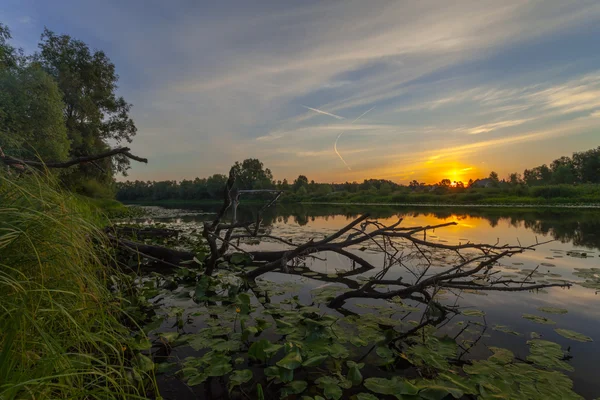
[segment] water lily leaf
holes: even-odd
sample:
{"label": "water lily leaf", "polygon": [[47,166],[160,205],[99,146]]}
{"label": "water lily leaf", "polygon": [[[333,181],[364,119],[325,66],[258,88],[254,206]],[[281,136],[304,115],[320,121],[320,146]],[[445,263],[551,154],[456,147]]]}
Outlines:
{"label": "water lily leaf", "polygon": [[527,342],[530,347],[530,354],[527,358],[527,360],[539,366],[550,369],[561,369],[569,371],[573,370],[572,366],[562,360],[564,357],[564,353],[562,350],[560,345],[556,343],[539,339],[535,339]]}
{"label": "water lily leaf", "polygon": [[509,350],[501,348],[495,347],[489,347],[489,348],[494,354],[488,358],[491,361],[493,361],[500,364],[507,364],[513,361],[514,357],[514,354]]}
{"label": "water lily leaf", "polygon": [[534,339],[538,339],[542,337],[542,335],[536,332],[531,332],[530,335],[531,338]]}
{"label": "water lily leaf", "polygon": [[538,307],[537,310],[543,312],[553,314],[564,314],[568,313],[568,310],[562,308],[548,307]]}
{"label": "water lily leaf", "polygon": [[308,387],[308,383],[305,381],[292,381],[285,385],[281,390],[281,397],[284,398],[290,395],[299,394],[303,392]]}
{"label": "water lily leaf", "polygon": [[575,341],[584,342],[593,342],[592,338],[571,330],[558,328],[554,330],[560,335],[564,337]]}
{"label": "water lily leaf", "polygon": [[253,359],[264,362],[280,349],[282,348],[282,345],[274,345],[268,339],[263,339],[253,343],[248,350],[248,356]]}
{"label": "water lily leaf", "polygon": [[236,370],[229,376],[229,380],[228,384],[230,392],[233,387],[241,385],[248,382],[252,379],[253,375],[252,371],[248,369],[242,370]]}
{"label": "water lily leaf", "polygon": [[480,316],[484,316],[485,314],[483,311],[474,309],[468,309],[470,310],[465,310],[461,311],[461,314],[467,316],[477,317]]}
{"label": "water lily leaf", "polygon": [[347,380],[351,382],[354,386],[359,385],[362,383],[363,378],[359,368],[357,364],[355,364],[350,367],[349,368],[347,376]]}
{"label": "water lily leaf", "polygon": [[416,395],[419,390],[417,387],[408,381],[394,376],[392,379],[378,378],[367,378],[364,382],[364,386],[371,391],[375,393],[387,395],[393,395],[400,399],[402,399],[401,395]]}
{"label": "water lily leaf", "polygon": [[136,366],[139,370],[143,372],[147,372],[153,370],[154,368],[154,362],[148,357],[144,355],[140,354],[139,353],[136,357]]}
{"label": "water lily leaf", "polygon": [[294,350],[289,353],[282,359],[275,364],[278,366],[289,370],[293,370],[297,368],[302,365],[302,356],[298,350]]}
{"label": "water lily leaf", "polygon": [[529,314],[524,314],[523,313],[522,318],[530,320],[536,323],[550,325],[555,324],[555,322],[545,317]]}
{"label": "water lily leaf", "polygon": [[325,355],[321,356],[315,356],[310,358],[306,360],[302,363],[302,366],[307,367],[312,367],[320,365],[323,362],[329,357],[328,355]]}
{"label": "water lily leaf", "polygon": [[168,342],[172,342],[176,340],[179,336],[179,333],[177,332],[160,332],[159,335],[159,337],[167,341]]}
{"label": "water lily leaf", "polygon": [[522,336],[522,334],[511,329],[507,326],[503,325],[495,325],[493,328],[493,330],[502,332],[510,334],[517,336]]}
{"label": "water lily leaf", "polygon": [[204,373],[200,373],[190,377],[187,382],[188,387],[189,386],[195,386],[201,384],[207,380],[208,376],[208,375]]}
{"label": "water lily leaf", "polygon": [[[463,392],[455,387],[449,385],[445,385],[444,382],[435,383],[431,382],[421,390],[420,390],[418,394],[420,399],[433,400],[442,400],[446,399],[448,395],[450,395],[457,400],[463,396]],[[419,385],[422,387],[422,384]]]}
{"label": "water lily leaf", "polygon": [[369,393],[360,393],[356,395],[357,400],[377,400],[379,399],[375,396]]}
{"label": "water lily leaf", "polygon": [[541,266],[549,267],[553,267],[557,266],[555,264],[543,262],[544,263],[540,263]]}
{"label": "water lily leaf", "polygon": [[276,367],[279,371],[279,375],[278,376],[281,381],[285,383],[293,381],[293,377],[295,371],[284,368]]}

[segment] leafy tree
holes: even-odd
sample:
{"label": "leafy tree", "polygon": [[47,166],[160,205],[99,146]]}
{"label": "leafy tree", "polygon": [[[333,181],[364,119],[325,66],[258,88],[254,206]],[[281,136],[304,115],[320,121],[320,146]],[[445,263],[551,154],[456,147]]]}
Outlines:
{"label": "leafy tree", "polygon": [[440,183],[437,185],[444,187],[450,187],[452,183],[450,179],[442,179]]}
{"label": "leafy tree", "polygon": [[220,174],[214,174],[207,179],[206,184],[207,191],[210,197],[214,198],[218,198],[222,196],[228,179],[227,176]]}
{"label": "leafy tree", "polygon": [[577,174],[578,180],[583,183],[600,183],[600,147],[583,152],[578,152],[573,154],[573,164]]}
{"label": "leafy tree", "polygon": [[521,177],[519,173],[511,173],[509,176],[509,183],[514,186],[520,184],[522,181]]}
{"label": "leafy tree", "polygon": [[[133,121],[129,116],[131,105],[116,95],[118,76],[115,72],[115,66],[103,51],[91,51],[88,45],[67,35],[58,35],[45,28],[39,46],[40,52],[35,55],[35,60],[55,79],[62,94],[64,105],[63,111],[68,135],[71,142],[71,156],[80,156],[98,153],[109,148],[108,141],[118,143],[125,141],[130,143],[137,130]],[[76,179],[87,179],[92,178],[102,181],[109,181],[116,172],[125,173],[129,166],[129,159],[123,156],[100,161],[95,165],[80,166]]]}
{"label": "leafy tree", "polygon": [[303,175],[299,175],[297,179],[293,182],[292,188],[294,192],[299,192],[300,188],[304,188],[306,192],[308,185],[308,181],[307,177]]}
{"label": "leafy tree", "polygon": [[264,169],[263,163],[257,159],[245,159],[242,163],[236,162],[233,167],[236,175],[236,184],[239,189],[262,189],[271,188],[273,185],[272,181],[273,179],[271,171],[268,168]]}
{"label": "leafy tree", "polygon": [[489,176],[489,180],[490,179],[493,186],[497,186],[499,183],[499,178],[498,174],[494,171],[492,171]]}
{"label": "leafy tree", "polygon": [[557,184],[573,184],[575,181],[575,176],[571,167],[567,165],[561,165],[556,168],[552,174],[552,183]]}
{"label": "leafy tree", "polygon": [[66,158],[69,150],[69,142],[67,138],[62,112],[63,105],[60,92],[56,84],[51,77],[42,70],[38,64],[27,62],[21,51],[14,48],[7,42],[11,37],[9,29],[0,23],[0,146],[10,155],[32,158],[39,157],[43,159],[62,160]]}
{"label": "leafy tree", "polygon": [[8,43],[11,38],[11,34],[9,28],[1,23],[0,24],[0,71],[17,67],[18,61],[18,55],[17,50]]}

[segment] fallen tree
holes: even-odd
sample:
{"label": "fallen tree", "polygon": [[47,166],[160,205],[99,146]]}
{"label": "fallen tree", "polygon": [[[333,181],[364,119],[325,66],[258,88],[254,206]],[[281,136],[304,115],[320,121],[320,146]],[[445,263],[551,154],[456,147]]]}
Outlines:
{"label": "fallen tree", "polygon": [[[340,309],[348,299],[359,298],[383,299],[402,298],[418,299],[429,304],[439,290],[458,292],[467,291],[528,291],[554,287],[571,287],[570,283],[565,282],[551,283],[534,281],[533,273],[520,279],[510,279],[502,278],[497,267],[501,259],[526,251],[533,251],[536,247],[547,243],[538,243],[528,246],[500,244],[471,243],[447,244],[427,240],[427,233],[453,225],[455,222],[424,226],[402,226],[402,218],[392,225],[384,225],[366,215],[360,216],[341,229],[320,240],[312,239],[302,243],[296,243],[261,231],[261,213],[276,202],[277,196],[263,207],[254,221],[236,221],[236,210],[240,195],[244,193],[234,187],[236,177],[232,168],[223,195],[223,204],[213,221],[204,223],[201,235],[208,248],[208,255],[204,258],[203,274],[211,276],[215,271],[218,263],[231,257],[231,249],[248,256],[250,269],[239,274],[249,282],[266,273],[300,274],[296,269],[299,260],[330,252],[345,257],[353,266],[353,271],[333,278],[316,272],[311,278],[346,284],[351,290],[340,295],[330,301],[329,307]],[[110,239],[116,245],[131,251],[136,251],[154,261],[163,260],[168,268],[184,260],[193,259],[193,253],[119,239],[115,236]],[[269,240],[281,243],[286,249],[275,251],[248,251],[240,244],[246,239],[259,240]],[[357,249],[367,244],[377,248],[384,258],[384,265],[375,265],[359,255]],[[446,265],[433,267],[435,259],[440,253],[453,256],[453,260]],[[377,271],[363,284],[348,276]],[[407,272],[409,277],[386,278],[392,272],[397,276],[399,271]],[[230,222],[223,222],[228,212],[233,214]],[[408,260],[417,260],[417,265],[409,265]],[[304,273],[308,267],[303,266]]]}

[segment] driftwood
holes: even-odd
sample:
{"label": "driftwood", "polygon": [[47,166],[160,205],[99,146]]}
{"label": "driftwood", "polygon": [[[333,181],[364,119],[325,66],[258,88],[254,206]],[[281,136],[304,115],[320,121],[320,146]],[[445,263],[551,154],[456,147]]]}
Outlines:
{"label": "driftwood", "polygon": [[[536,247],[547,243],[536,243],[530,246],[475,243],[446,244],[427,240],[427,233],[456,224],[452,222],[437,225],[408,227],[402,226],[402,218],[392,225],[384,225],[366,215],[360,216],[338,231],[320,240],[312,239],[304,243],[297,243],[272,235],[261,233],[261,212],[255,221],[241,222],[236,220],[235,210],[240,192],[234,188],[235,174],[231,170],[223,195],[223,206],[213,221],[204,223],[202,235],[209,249],[209,255],[205,258],[203,273],[209,275],[214,273],[218,260],[228,258],[230,248],[248,255],[254,268],[240,275],[247,280],[250,289],[255,286],[254,279],[266,273],[280,273],[304,275],[311,270],[301,261],[309,257],[316,257],[322,253],[332,252],[347,258],[353,269],[333,277],[318,273],[311,274],[311,279],[345,284],[350,290],[329,301],[329,306],[345,314],[352,313],[344,308],[345,301],[356,298],[365,298],[387,300],[396,298],[413,300],[426,305],[426,310],[437,310],[441,316],[431,318],[424,313],[420,323],[403,336],[417,331],[426,325],[439,323],[448,312],[456,312],[452,306],[442,305],[434,299],[440,289],[459,294],[464,291],[529,291],[552,287],[569,288],[571,283],[537,283],[530,275],[517,280],[502,278],[495,268],[501,259],[526,251],[533,251]],[[133,251],[138,251],[140,255],[164,261],[170,266],[175,266],[183,260],[193,259],[193,253],[141,244],[111,236],[111,242]],[[285,245],[288,249],[276,251],[247,251],[237,244],[244,239],[270,239]],[[380,250],[384,260],[382,265],[374,265],[352,250],[368,244]],[[453,260],[432,268],[435,258],[440,253],[453,256]],[[385,276],[398,269],[408,272],[409,278],[390,279]],[[351,279],[352,275],[376,271],[365,283]],[[234,207],[231,223],[223,223],[227,211]],[[418,260],[416,267],[407,262]],[[271,206],[276,198],[263,208]]]}
{"label": "driftwood", "polygon": [[121,154],[136,161],[147,163],[148,159],[136,156],[130,153],[130,148],[124,147],[119,147],[105,152],[94,155],[78,157],[64,162],[49,162],[29,160],[24,160],[6,155],[0,150],[0,158],[5,165],[10,166],[15,166],[19,167],[28,166],[42,168],[67,168],[74,165],[87,163]]}

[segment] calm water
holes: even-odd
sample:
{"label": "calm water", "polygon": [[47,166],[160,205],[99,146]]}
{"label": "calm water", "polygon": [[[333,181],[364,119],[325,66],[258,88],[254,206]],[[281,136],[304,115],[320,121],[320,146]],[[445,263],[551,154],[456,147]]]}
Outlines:
{"label": "calm water", "polygon": [[[518,245],[528,245],[552,239],[557,241],[502,261],[504,273],[513,274],[522,269],[533,269],[539,266],[538,272],[569,280],[582,281],[571,274],[575,268],[600,267],[600,212],[592,210],[533,210],[489,209],[467,210],[378,207],[307,206],[280,206],[264,214],[264,224],[271,234],[299,241],[322,237],[346,225],[353,219],[366,212],[384,224],[395,223],[401,216],[404,226],[432,225],[455,221],[457,225],[439,229],[427,235],[429,240],[453,245],[464,241]],[[485,346],[509,347],[518,357],[525,358],[528,353],[527,341],[532,332],[537,332],[545,339],[559,343],[565,348],[570,348],[571,364],[576,370],[569,374],[574,382],[576,391],[586,398],[600,397],[600,381],[598,381],[597,364],[600,359],[600,295],[591,290],[575,285],[569,289],[551,288],[541,292],[508,293],[490,292],[486,295],[464,294],[458,301],[461,306],[472,307],[485,311],[488,328],[484,337],[473,352],[472,357],[486,357],[489,353]],[[325,253],[322,260],[308,260],[307,265],[314,271],[328,274],[349,272],[348,279],[356,280],[361,274],[355,275],[351,273],[351,264],[341,256],[331,253]],[[153,219],[179,226],[195,226],[212,217],[206,214],[188,214],[199,210],[187,210],[187,213],[173,212],[163,218]],[[328,283],[305,276],[296,276],[280,273],[272,273],[264,278],[274,281],[296,281],[302,285],[301,296],[306,296],[310,290]],[[554,328],[567,328],[594,338],[594,343],[582,343],[566,339],[554,332]],[[351,249],[375,265],[382,265],[383,257],[369,247],[365,250]],[[521,317],[523,313],[542,315],[554,320],[557,325],[541,325]],[[540,313],[537,308],[543,306],[560,307],[568,310],[568,314],[556,315]],[[249,249],[283,249],[279,243],[263,242],[259,244],[242,244]],[[256,210],[252,207],[240,207],[238,220],[256,219]],[[505,325],[523,336],[518,336],[493,330],[495,324]],[[347,302],[347,309],[361,311],[357,304],[366,302],[360,298]],[[574,257],[566,254],[573,249],[586,252],[586,258]],[[397,267],[387,277],[405,276],[406,272]],[[203,212],[213,212],[212,208],[203,208]],[[447,301],[454,303],[455,299],[448,296]],[[367,277],[377,271],[367,271]],[[450,331],[457,328],[446,327]]]}

